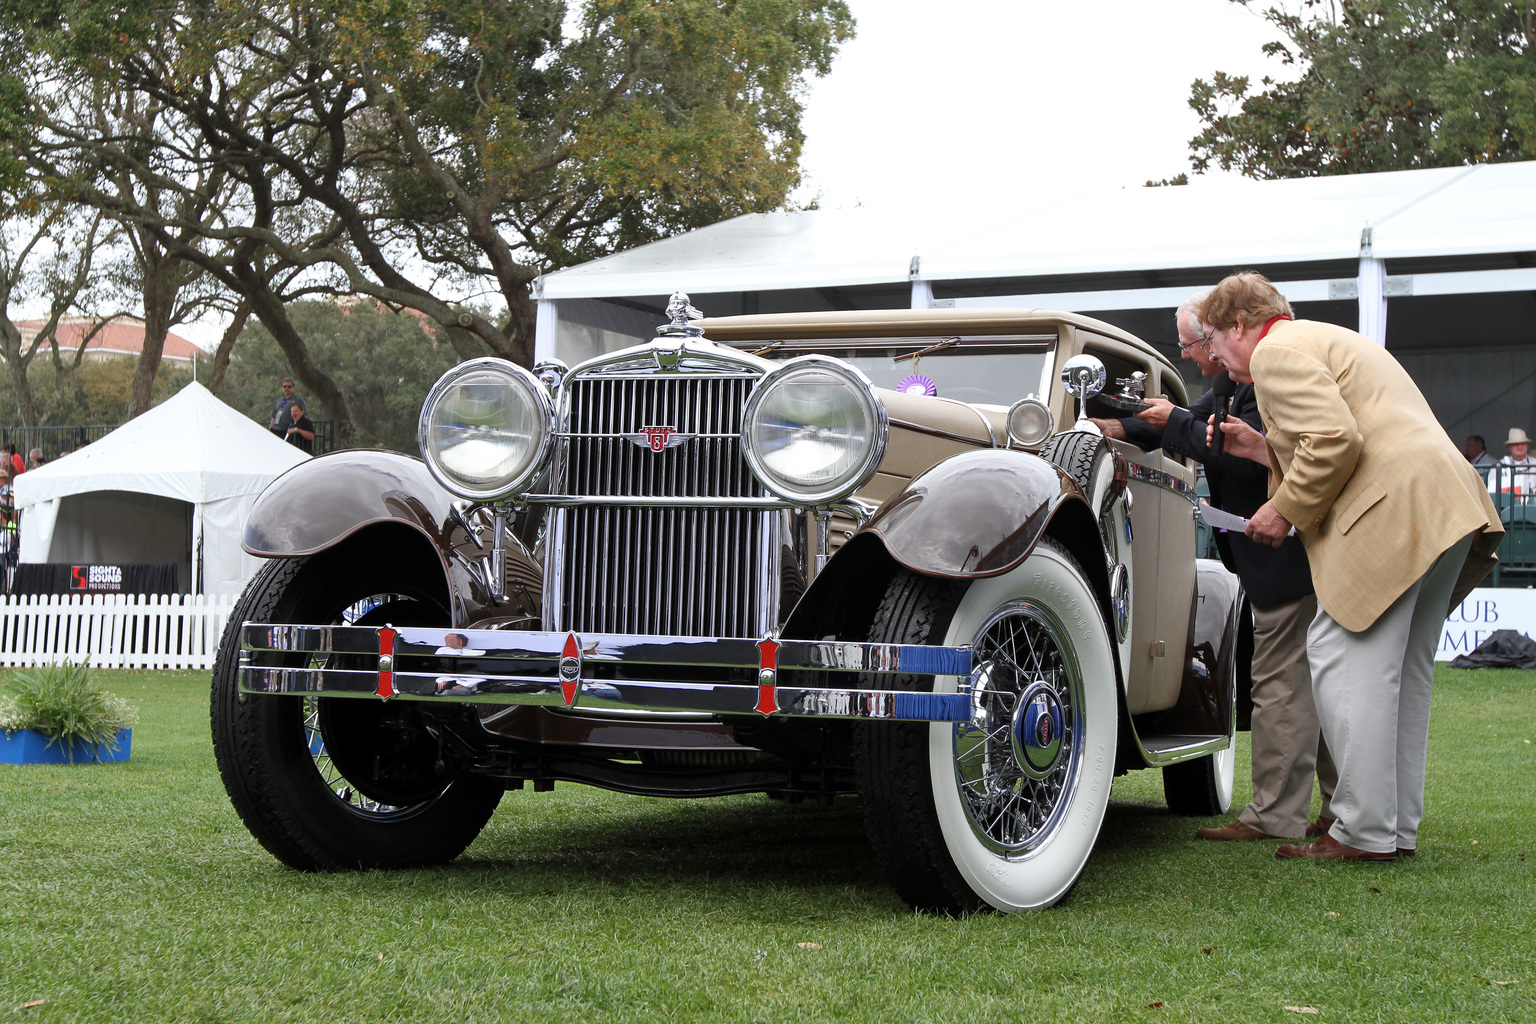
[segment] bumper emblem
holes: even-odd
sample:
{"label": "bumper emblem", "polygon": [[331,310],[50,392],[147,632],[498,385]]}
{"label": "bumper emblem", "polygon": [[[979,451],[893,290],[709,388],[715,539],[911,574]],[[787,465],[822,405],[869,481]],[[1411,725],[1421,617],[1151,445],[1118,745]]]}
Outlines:
{"label": "bumper emblem", "polygon": [[398,634],[393,628],[386,626],[378,630],[379,655],[378,662],[378,684],[375,692],[378,697],[386,700],[396,695],[393,680],[393,667],[395,644]]}
{"label": "bumper emblem", "polygon": [[558,668],[563,698],[568,707],[574,707],[579,693],[579,685],[581,674],[581,650],[580,645],[574,633],[569,633],[565,642]]}
{"label": "bumper emblem", "polygon": [[760,654],[759,677],[759,697],[755,710],[766,716],[774,714],[778,709],[776,689],[776,671],[777,653],[781,645],[772,639],[765,639],[757,643]]}

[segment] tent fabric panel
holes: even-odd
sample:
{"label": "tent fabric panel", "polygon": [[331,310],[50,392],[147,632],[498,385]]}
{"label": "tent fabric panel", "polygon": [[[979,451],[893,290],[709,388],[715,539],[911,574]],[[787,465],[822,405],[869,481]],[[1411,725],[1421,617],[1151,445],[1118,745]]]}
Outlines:
{"label": "tent fabric panel", "polygon": [[61,500],[56,498],[32,504],[20,519],[20,546],[18,557],[19,562],[47,562],[52,542]]}
{"label": "tent fabric panel", "polygon": [[1373,226],[1373,250],[1378,258],[1405,258],[1531,251],[1536,248],[1536,162],[1516,162],[1455,169],[1461,172],[1445,187]]}
{"label": "tent fabric panel", "polygon": [[239,543],[245,520],[256,498],[256,494],[243,494],[206,503],[202,506],[203,554],[203,592],[207,594],[225,593],[237,595],[265,560],[246,553]]}
{"label": "tent fabric panel", "polygon": [[890,216],[862,209],[749,214],[542,277],[544,299],[594,298],[663,294],[682,289],[692,294],[725,291],[848,286],[907,279],[915,242],[910,212]]}
{"label": "tent fabric panel", "polygon": [[176,563],[181,592],[189,590],[193,504],[175,498],[122,491],[102,491],[67,496],[61,500],[48,555],[48,562],[116,564],[147,563]]}

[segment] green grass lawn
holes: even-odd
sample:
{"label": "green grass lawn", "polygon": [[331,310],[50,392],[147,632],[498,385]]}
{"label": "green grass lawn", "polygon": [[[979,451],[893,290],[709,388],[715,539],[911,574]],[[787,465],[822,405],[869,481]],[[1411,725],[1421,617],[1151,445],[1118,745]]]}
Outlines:
{"label": "green grass lawn", "polygon": [[[620,796],[575,786],[509,793],[481,838],[450,867],[389,874],[304,875],[282,867],[253,841],[227,803],[207,735],[207,679],[195,673],[103,673],[108,686],[141,706],[128,764],[0,769],[0,1021],[824,1021],[1536,1021],[1536,672],[1442,670],[1437,678],[1427,814],[1418,858],[1386,867],[1275,861],[1272,844],[1195,844],[1197,822],[1168,814],[1155,772],[1120,778],[1098,848],[1078,889],[1062,907],[1036,914],[940,919],[911,914],[885,884],[864,842],[856,805],[787,806],[759,797],[675,802]],[[1245,735],[1239,759],[1239,800],[1247,800]]]}

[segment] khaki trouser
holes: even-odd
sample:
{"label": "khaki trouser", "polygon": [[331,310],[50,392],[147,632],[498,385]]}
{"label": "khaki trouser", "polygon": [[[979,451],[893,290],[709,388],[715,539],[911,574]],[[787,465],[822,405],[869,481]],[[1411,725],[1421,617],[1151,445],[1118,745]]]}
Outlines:
{"label": "khaki trouser", "polygon": [[1352,634],[1321,609],[1309,630],[1308,653],[1313,673],[1314,695],[1321,726],[1338,766],[1339,778],[1332,805],[1338,819],[1330,831],[1334,839],[1358,849],[1380,853],[1416,848],[1418,828],[1423,814],[1424,780],[1435,649],[1443,628],[1450,596],[1473,539],[1470,535],[1452,546],[1366,630]]}
{"label": "khaki trouser", "polygon": [[1307,631],[1317,612],[1316,597],[1312,594],[1265,609],[1253,608],[1254,648],[1252,663],[1252,690],[1253,708],[1251,730],[1253,801],[1238,815],[1241,822],[1268,835],[1302,837],[1309,820],[1314,774],[1318,777],[1322,796],[1321,816],[1334,817],[1329,805],[1338,775],[1320,732],[1307,657]]}

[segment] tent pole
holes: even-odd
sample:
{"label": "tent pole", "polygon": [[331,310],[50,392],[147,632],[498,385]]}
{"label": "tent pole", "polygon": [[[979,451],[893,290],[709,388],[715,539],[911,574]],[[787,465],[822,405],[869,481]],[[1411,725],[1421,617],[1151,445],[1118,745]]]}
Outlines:
{"label": "tent pole", "polygon": [[195,502],[193,506],[193,525],[189,563],[189,593],[196,595],[203,593],[202,580],[202,554],[203,512],[202,504]]}

